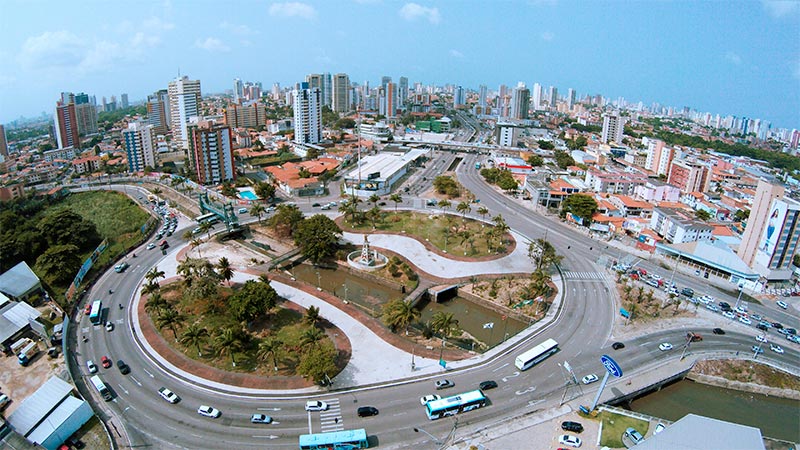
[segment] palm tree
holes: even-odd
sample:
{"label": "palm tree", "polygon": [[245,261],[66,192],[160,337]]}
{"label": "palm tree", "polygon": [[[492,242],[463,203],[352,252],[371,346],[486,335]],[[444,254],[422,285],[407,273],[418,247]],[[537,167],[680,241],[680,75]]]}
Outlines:
{"label": "palm tree", "polygon": [[242,349],[242,342],[233,328],[226,328],[221,330],[218,334],[214,336],[214,341],[213,345],[216,353],[219,356],[229,355],[232,361],[232,365],[236,367],[235,353]]}
{"label": "palm tree", "polygon": [[206,231],[209,241],[210,239],[210,230],[215,228],[213,226],[210,222],[206,221],[200,224],[198,228],[200,229],[200,234],[201,234]]}
{"label": "palm tree", "polygon": [[351,217],[351,223],[355,223],[356,217],[358,213],[358,203],[362,201],[355,196],[352,196],[351,198],[341,202],[339,206],[338,210],[346,216],[349,214]]}
{"label": "palm tree", "polygon": [[198,252],[198,257],[202,257],[201,254],[199,247],[201,246],[203,242],[199,239],[192,239],[190,243],[191,246],[194,250],[196,248]]}
{"label": "palm tree", "polygon": [[156,323],[159,328],[170,328],[174,335],[176,341],[178,340],[176,327],[180,326],[185,320],[185,317],[181,314],[174,308],[167,308],[160,313],[156,319]]}
{"label": "palm tree", "polygon": [[431,319],[431,324],[434,329],[441,333],[446,337],[450,336],[453,330],[457,325],[458,321],[454,319],[453,313],[449,313],[442,311],[438,311],[434,313]]}
{"label": "palm tree", "polygon": [[169,306],[169,303],[162,297],[160,293],[156,292],[148,297],[144,307],[146,312],[151,315],[156,314]]}
{"label": "palm tree", "polygon": [[395,203],[395,212],[397,212],[397,208],[399,203],[401,203],[403,200],[401,195],[397,193],[390,195],[389,199]]}
{"label": "palm tree", "polygon": [[158,270],[157,266],[154,266],[151,270],[146,273],[145,278],[146,279],[151,283],[155,280],[159,278],[165,278],[165,272],[163,271]]}
{"label": "palm tree", "polygon": [[373,203],[373,206],[377,206],[377,204],[381,199],[381,197],[380,196],[376,194],[372,194],[369,198],[368,201],[371,203]]}
{"label": "palm tree", "polygon": [[319,308],[312,305],[307,309],[306,314],[304,318],[305,323],[312,326],[316,326],[321,317],[320,316],[320,312]]}
{"label": "palm tree", "polygon": [[151,190],[152,194],[157,196],[163,192],[160,188],[157,187]]}
{"label": "palm tree", "polygon": [[317,345],[325,336],[324,332],[318,328],[314,327],[310,327],[305,330],[302,334],[300,338],[300,342],[301,346],[308,346],[313,347]]}
{"label": "palm tree", "polygon": [[264,273],[261,273],[263,274],[259,275],[258,281],[262,283],[269,284],[270,284],[270,280],[268,275]]}
{"label": "palm tree", "polygon": [[249,211],[249,215],[257,216],[259,224],[260,222],[261,224],[261,218],[262,216],[265,212],[266,211],[264,207],[259,203],[254,203]]}
{"label": "palm tree", "polygon": [[190,241],[193,239],[194,235],[195,234],[191,231],[193,230],[187,230],[182,234],[182,238],[185,240]]}
{"label": "palm tree", "polygon": [[462,201],[457,205],[456,210],[460,213],[462,214],[462,219],[465,218],[466,213],[467,213],[471,212],[471,208],[469,204],[465,201]]}
{"label": "palm tree", "polygon": [[217,267],[219,275],[222,279],[230,285],[230,281],[233,277],[234,271],[231,267],[229,260],[224,256],[217,262]]}
{"label": "palm tree", "polygon": [[141,295],[149,295],[154,294],[160,292],[160,284],[156,282],[149,282],[143,286],[141,291]]}
{"label": "palm tree", "polygon": [[451,202],[446,199],[443,199],[438,202],[437,206],[442,209],[446,211],[451,206]]}
{"label": "palm tree", "polygon": [[192,323],[184,331],[180,340],[181,343],[185,345],[195,346],[198,352],[198,356],[202,357],[200,346],[200,344],[204,343],[209,335],[208,330],[196,323]]}
{"label": "palm tree", "polygon": [[376,221],[377,221],[381,218],[382,212],[382,210],[377,206],[375,206],[368,211],[367,210],[366,216],[368,217],[372,224],[373,230],[376,229]]}
{"label": "palm tree", "polygon": [[278,371],[277,361],[278,357],[278,353],[282,350],[283,342],[277,338],[270,337],[263,340],[259,343],[256,358],[261,361],[267,362],[271,356],[274,367],[274,371]]}
{"label": "palm tree", "polygon": [[403,328],[408,335],[408,328],[411,323],[419,319],[421,313],[416,307],[415,309],[410,301],[405,301],[402,299],[396,299],[386,304],[383,311],[382,318],[385,324],[394,331],[399,328]]}
{"label": "palm tree", "polygon": [[489,210],[485,206],[481,206],[477,209],[477,213],[483,218],[485,218],[485,216],[489,214]]}

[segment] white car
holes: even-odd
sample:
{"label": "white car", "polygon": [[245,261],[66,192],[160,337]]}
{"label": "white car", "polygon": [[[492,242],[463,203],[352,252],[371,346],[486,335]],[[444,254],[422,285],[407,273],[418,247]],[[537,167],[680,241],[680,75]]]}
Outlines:
{"label": "white car", "polygon": [[107,321],[105,328],[108,332],[113,331],[114,327],[113,323],[109,321],[108,323]]}
{"label": "white car", "polygon": [[778,353],[779,354],[783,354],[784,352],[784,350],[779,346],[774,344],[770,344],[770,349],[774,352]]}
{"label": "white car", "polygon": [[155,248],[156,246],[156,244],[151,242],[151,243],[148,244],[146,248],[147,250],[151,250]]}
{"label": "white car", "polygon": [[7,394],[3,394],[1,395],[0,396],[0,410],[5,408],[10,401],[10,399]]}
{"label": "white car", "polygon": [[735,319],[735,314],[731,311],[727,311],[722,313],[723,316],[730,319]]}
{"label": "white car", "polygon": [[788,304],[786,302],[782,301],[777,301],[776,303],[780,308],[784,309],[784,310],[788,308]]}
{"label": "white car", "polygon": [[425,405],[429,402],[441,399],[441,396],[433,394],[429,395],[426,395],[420,398],[420,401],[421,405]]}
{"label": "white car", "polygon": [[659,422],[656,426],[654,430],[653,435],[655,435],[659,433],[665,429],[666,427],[663,423]]}
{"label": "white car", "polygon": [[94,364],[92,360],[87,360],[86,364],[88,369],[91,374],[97,373],[98,370],[96,365]]}
{"label": "white car", "polygon": [[739,318],[739,322],[740,322],[746,325],[751,325],[752,323],[752,321],[746,317],[743,316]]}
{"label": "white car", "polygon": [[180,401],[180,397],[175,394],[175,393],[164,387],[161,387],[158,391],[160,396],[165,400],[173,404],[177,403]]}
{"label": "white car", "polygon": [[565,445],[577,448],[582,445],[582,441],[576,436],[566,434],[559,436],[559,444]]}
{"label": "white car", "polygon": [[589,374],[591,375],[584,376],[582,379],[582,383],[586,385],[596,382],[598,379],[597,375],[593,374]]}
{"label": "white car", "polygon": [[757,335],[755,339],[759,342],[766,343],[768,342],[765,336],[766,335]]}
{"label": "white car", "polygon": [[654,280],[659,281],[657,280],[661,280],[662,277],[656,274],[651,274],[650,277]]}
{"label": "white car", "polygon": [[672,349],[673,348],[672,344],[668,343],[664,342],[666,343],[662,343],[659,345],[659,349],[662,351],[668,351]]}
{"label": "white car", "polygon": [[700,301],[705,304],[713,303],[714,302],[714,298],[712,296],[708,295],[704,295],[700,297]]}
{"label": "white car", "polygon": [[328,408],[328,404],[322,401],[307,401],[305,405],[305,410],[308,411],[326,411]]}
{"label": "white car", "polygon": [[734,310],[735,313],[742,314],[747,314],[748,309],[744,306],[737,306]]}
{"label": "white car", "polygon": [[213,418],[217,418],[222,414],[219,410],[213,407],[205,405],[201,405],[197,410],[198,414],[208,417]]}

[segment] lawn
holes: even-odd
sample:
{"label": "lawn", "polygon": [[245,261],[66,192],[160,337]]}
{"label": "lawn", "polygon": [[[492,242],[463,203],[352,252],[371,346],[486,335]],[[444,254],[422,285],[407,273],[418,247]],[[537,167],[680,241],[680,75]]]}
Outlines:
{"label": "lawn", "polygon": [[645,436],[649,427],[649,422],[625,416],[603,411],[598,416],[603,425],[600,445],[615,448],[624,448],[622,441],[622,435],[628,427],[632,427]]}
{"label": "lawn", "polygon": [[[487,236],[487,232],[495,227],[479,221],[462,217],[454,214],[433,214],[429,215],[405,211],[392,211],[382,210],[379,218],[374,221],[367,220],[355,225],[350,222],[348,216],[343,225],[357,232],[383,231],[408,234],[428,242],[440,250],[457,255],[477,256],[504,252],[511,238],[508,234],[504,236],[502,245],[496,239],[491,239]],[[490,241],[493,246],[490,250]]]}

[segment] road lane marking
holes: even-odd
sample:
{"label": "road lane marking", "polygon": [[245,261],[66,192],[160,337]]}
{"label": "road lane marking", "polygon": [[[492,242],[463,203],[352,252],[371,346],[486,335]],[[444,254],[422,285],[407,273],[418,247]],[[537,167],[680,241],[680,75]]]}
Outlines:
{"label": "road lane marking", "polygon": [[509,365],[511,363],[506,363],[497,368],[491,371],[494,372],[495,372],[502,369],[503,368]]}

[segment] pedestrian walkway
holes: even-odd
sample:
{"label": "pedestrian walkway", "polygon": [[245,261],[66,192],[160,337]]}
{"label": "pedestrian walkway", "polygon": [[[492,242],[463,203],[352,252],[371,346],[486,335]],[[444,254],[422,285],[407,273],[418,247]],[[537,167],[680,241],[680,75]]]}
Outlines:
{"label": "pedestrian walkway", "polygon": [[606,274],[602,272],[580,272],[564,271],[564,278],[569,281],[583,280],[586,281],[598,281],[605,282],[608,278]]}
{"label": "pedestrian walkway", "polygon": [[320,431],[324,433],[327,432],[343,431],[345,429],[342,415],[340,402],[338,398],[328,399],[323,400],[328,404],[328,410],[320,412],[320,420],[321,426]]}

